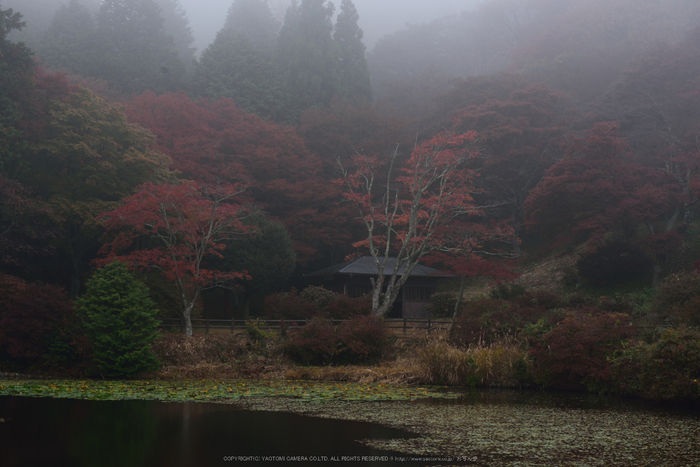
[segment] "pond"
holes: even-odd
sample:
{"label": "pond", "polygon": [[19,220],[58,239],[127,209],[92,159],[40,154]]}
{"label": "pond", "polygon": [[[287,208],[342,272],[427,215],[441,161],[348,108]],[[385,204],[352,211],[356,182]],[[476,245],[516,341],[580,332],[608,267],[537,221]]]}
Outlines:
{"label": "pond", "polygon": [[[292,461],[301,466],[310,461],[320,466],[331,462],[330,458],[343,456],[342,465],[389,465],[382,459],[398,453],[377,449],[354,442],[363,438],[382,439],[414,437],[418,436],[401,430],[364,422],[332,420],[280,412],[239,410],[233,405],[206,403],[164,403],[152,401],[95,401],[5,396],[0,398],[0,461],[2,467],[27,466],[207,466],[240,464],[259,465],[271,456],[280,466]],[[348,457],[378,457],[377,461],[352,462]]]}
{"label": "pond", "polygon": [[[469,465],[488,466],[696,466],[700,465],[700,412],[694,407],[677,407],[607,396],[539,391],[494,390],[443,391],[438,388],[394,388],[386,386],[345,383],[230,381],[216,396],[218,402],[160,402],[156,400],[121,400],[93,401],[69,398],[170,397],[206,398],[222,387],[222,381],[159,384],[155,390],[149,382],[68,382],[0,383],[0,389],[15,396],[0,396],[0,466],[62,465],[199,466],[240,464],[245,465]],[[376,456],[376,462],[342,460],[342,456]],[[401,462],[399,458],[448,459],[452,461]],[[63,399],[18,396],[50,394]],[[271,464],[263,456],[277,460]]]}

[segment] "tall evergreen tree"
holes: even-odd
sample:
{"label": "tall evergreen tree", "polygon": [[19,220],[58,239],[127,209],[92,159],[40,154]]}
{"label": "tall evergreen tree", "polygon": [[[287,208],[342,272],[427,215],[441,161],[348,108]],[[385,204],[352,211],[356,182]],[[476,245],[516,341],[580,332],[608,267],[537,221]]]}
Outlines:
{"label": "tall evergreen tree", "polygon": [[101,60],[99,77],[106,79],[124,93],[139,93],[149,90],[159,93],[179,89],[184,71],[184,66],[178,57],[172,38],[166,34],[160,9],[154,0],[105,0],[101,6],[97,16],[98,31],[100,35]]}
{"label": "tall evergreen tree", "polygon": [[243,36],[229,29],[224,29],[218,33],[214,42],[203,52],[193,80],[193,87],[196,93],[203,97],[213,100],[223,97],[232,99],[239,108],[264,118],[270,118],[278,121],[287,120],[286,97],[278,69],[271,55],[258,49]]}
{"label": "tall evergreen tree", "polygon": [[34,68],[31,51],[22,43],[14,43],[6,39],[11,31],[21,29],[25,25],[22,20],[22,15],[10,9],[4,10],[0,9],[0,171],[7,176],[12,169],[17,167],[18,155],[19,133],[15,125],[20,117],[21,108],[19,102],[24,94],[31,86],[31,78]]}
{"label": "tall evergreen tree", "polygon": [[340,12],[337,17],[333,39],[337,47],[339,84],[339,94],[343,97],[353,101],[372,100],[372,92],[367,60],[365,56],[365,46],[362,41],[363,32],[358,24],[359,16],[352,0],[342,0]]}
{"label": "tall evergreen tree", "polygon": [[42,61],[49,66],[85,76],[93,76],[96,72],[96,64],[97,56],[95,47],[96,31],[93,16],[88,8],[76,0],[71,0],[68,5],[62,4],[57,11],[52,20],[50,27],[44,35],[39,45],[38,54]]}
{"label": "tall evergreen tree", "polygon": [[156,0],[157,5],[160,7],[164,30],[167,35],[172,37],[178,57],[184,66],[187,74],[191,77],[191,73],[194,68],[196,47],[193,45],[195,41],[192,31],[189,24],[189,20],[180,0]]}
{"label": "tall evergreen tree", "polygon": [[336,94],[338,89],[337,58],[332,37],[333,25],[331,20],[334,10],[334,5],[323,0],[302,0],[301,4],[292,3],[288,11],[279,38],[278,57],[286,84],[289,90],[294,110],[298,112],[306,108],[327,106]]}
{"label": "tall evergreen tree", "polygon": [[223,28],[218,33],[215,40],[203,53],[193,81],[193,88],[199,95],[214,100],[223,97],[232,99],[239,108],[265,118],[277,120],[287,120],[286,97],[278,68],[275,63],[273,53],[277,30],[277,24],[272,17],[266,0],[236,0],[230,8]]}
{"label": "tall evergreen tree", "polygon": [[228,11],[227,17],[222,30],[228,30],[241,35],[247,39],[253,46],[271,53],[274,49],[279,29],[279,25],[272,15],[269,4],[267,0],[235,0]]}
{"label": "tall evergreen tree", "polygon": [[158,336],[155,304],[150,298],[148,289],[141,283],[137,281],[124,264],[118,262],[114,262],[97,271],[88,282],[86,294],[77,301],[87,335],[92,345],[96,367],[102,375],[108,377],[131,377],[140,372],[156,369],[161,365],[150,346]]}

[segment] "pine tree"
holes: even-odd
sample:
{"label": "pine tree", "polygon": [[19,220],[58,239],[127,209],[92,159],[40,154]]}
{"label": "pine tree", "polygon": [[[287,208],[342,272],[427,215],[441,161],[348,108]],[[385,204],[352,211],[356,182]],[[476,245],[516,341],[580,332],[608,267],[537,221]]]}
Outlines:
{"label": "pine tree", "polygon": [[155,318],[157,311],[146,287],[135,279],[123,263],[114,262],[97,271],[87,283],[87,291],[77,302],[86,332],[94,352],[94,360],[100,373],[106,377],[131,377],[140,372],[158,369],[160,363],[151,348],[151,344],[158,337],[157,327],[159,323]]}
{"label": "pine tree", "polygon": [[358,25],[359,16],[352,0],[342,0],[341,9],[336,21],[335,30],[333,38],[337,48],[338,59],[339,89],[340,96],[355,102],[372,101],[372,92],[367,61],[365,54],[365,46],[362,41],[363,32]]}

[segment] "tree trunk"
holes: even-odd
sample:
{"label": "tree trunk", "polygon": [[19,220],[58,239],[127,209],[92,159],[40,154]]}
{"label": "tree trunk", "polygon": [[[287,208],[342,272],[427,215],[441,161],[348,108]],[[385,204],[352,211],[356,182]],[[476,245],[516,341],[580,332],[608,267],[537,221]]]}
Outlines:
{"label": "tree trunk", "polygon": [[460,288],[458,297],[455,306],[449,331],[449,339],[452,340],[454,336],[456,321],[463,297],[464,288],[465,288],[466,277],[463,274],[460,278]]}
{"label": "tree trunk", "polygon": [[655,289],[661,285],[661,278],[663,273],[665,261],[665,257],[663,256],[655,255],[653,271],[654,271],[652,281],[652,285]]}
{"label": "tree trunk", "polygon": [[189,302],[185,301],[184,304],[183,314],[183,318],[185,322],[185,336],[193,336],[193,331],[191,318],[191,314],[194,307],[194,302]]}

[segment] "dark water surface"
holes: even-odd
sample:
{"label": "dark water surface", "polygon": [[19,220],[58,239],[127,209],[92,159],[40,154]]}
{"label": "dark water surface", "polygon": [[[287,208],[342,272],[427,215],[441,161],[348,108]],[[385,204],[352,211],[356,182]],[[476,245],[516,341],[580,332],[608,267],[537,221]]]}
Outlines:
{"label": "dark water surface", "polygon": [[[270,465],[342,465],[385,466],[395,464],[380,459],[376,462],[331,461],[330,456],[390,456],[395,453],[370,448],[354,441],[367,438],[394,438],[415,436],[404,431],[368,423],[322,419],[286,413],[239,410],[230,405],[203,403],[166,403],[150,401],[100,401],[0,396],[0,454],[0,467],[58,466],[126,466],[131,467],[245,465],[262,465],[262,456],[282,456],[284,461],[271,462]],[[228,456],[254,456],[251,461],[224,459]],[[305,456],[308,460],[294,460],[289,456]]]}

